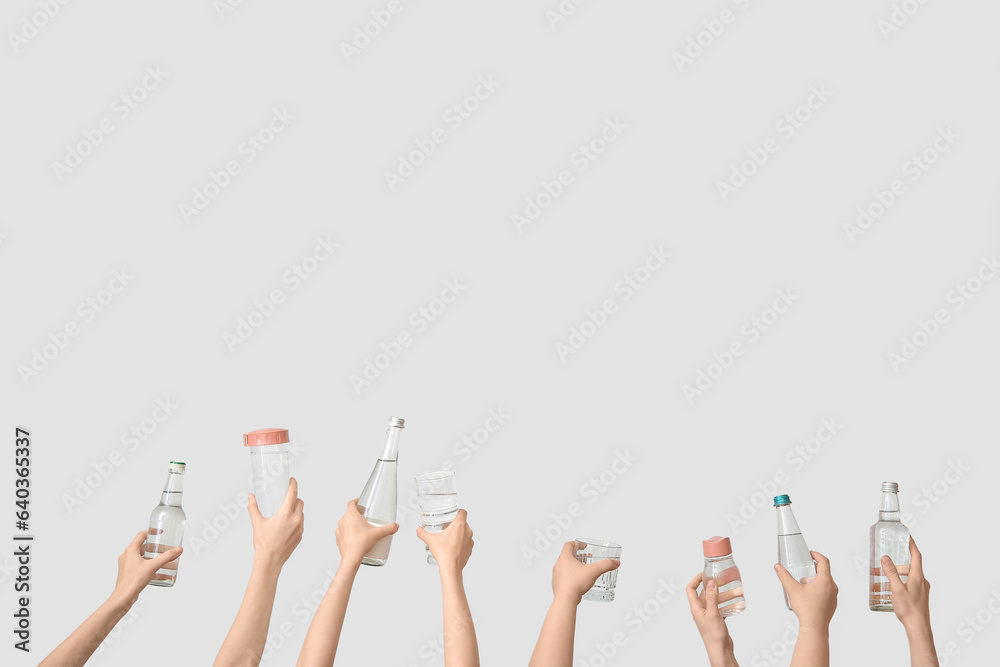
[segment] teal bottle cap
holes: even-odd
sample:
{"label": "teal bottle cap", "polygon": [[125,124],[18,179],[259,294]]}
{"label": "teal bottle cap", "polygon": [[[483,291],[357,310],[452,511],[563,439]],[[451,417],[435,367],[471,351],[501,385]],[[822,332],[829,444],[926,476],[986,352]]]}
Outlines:
{"label": "teal bottle cap", "polygon": [[792,504],[788,495],[780,495],[774,497],[773,502],[775,507]]}

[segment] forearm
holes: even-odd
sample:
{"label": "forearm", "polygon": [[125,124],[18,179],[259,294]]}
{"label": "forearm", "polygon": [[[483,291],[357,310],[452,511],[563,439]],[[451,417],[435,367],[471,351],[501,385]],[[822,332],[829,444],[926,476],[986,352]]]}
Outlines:
{"label": "forearm", "polygon": [[213,664],[217,667],[255,666],[259,664],[264,649],[280,571],[280,566],[255,558],[254,564],[243,600],[235,620]]}
{"label": "forearm", "polygon": [[830,659],[829,628],[813,629],[800,626],[791,662],[791,667],[829,667]]}
{"label": "forearm", "polygon": [[724,645],[709,647],[706,645],[709,661],[711,667],[739,667],[738,663],[735,657],[732,641],[730,640]]}
{"label": "forearm", "polygon": [[906,627],[911,659],[911,667],[938,667],[939,663],[934,644],[932,632],[929,622],[918,625]]}
{"label": "forearm", "polygon": [[577,609],[578,603],[566,598],[557,598],[553,602],[547,614],[537,643],[528,667],[572,667]]}
{"label": "forearm", "polygon": [[441,573],[443,600],[443,619],[445,655],[444,654],[445,667],[479,667],[480,663],[478,646],[474,623],[466,595],[461,571]]}
{"label": "forearm", "polygon": [[79,667],[85,664],[110,632],[131,607],[135,600],[123,601],[113,597],[104,603],[49,655],[40,663],[38,667]]}
{"label": "forearm", "polygon": [[297,664],[301,667],[331,667],[334,662],[348,606],[353,583],[359,568],[360,564],[346,564],[342,562],[336,573],[332,582],[311,621]]}

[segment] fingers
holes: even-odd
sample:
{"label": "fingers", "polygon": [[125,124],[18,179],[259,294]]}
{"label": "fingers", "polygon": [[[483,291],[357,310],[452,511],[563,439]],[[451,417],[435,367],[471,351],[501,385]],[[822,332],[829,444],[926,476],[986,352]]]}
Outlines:
{"label": "fingers", "polygon": [[567,556],[571,558],[576,558],[576,552],[581,549],[585,546],[584,544],[576,541],[571,541],[564,544],[561,552],[561,556]]}
{"label": "fingers", "polygon": [[[149,566],[155,570],[162,568],[179,557],[183,551],[183,547],[174,547],[164,553],[149,561]],[[176,565],[175,567],[171,569],[176,569]]]}
{"label": "fingers", "polygon": [[897,590],[901,590],[904,586],[897,569],[889,556],[887,555],[882,557],[881,562],[882,570],[884,574],[890,581],[890,589],[894,594]]}
{"label": "fingers", "polygon": [[452,521],[453,523],[456,522],[467,523],[467,513],[465,509],[460,509],[455,517]]}
{"label": "fingers", "polygon": [[279,511],[283,510],[289,513],[294,509],[296,503],[298,487],[297,481],[293,476],[289,480],[289,485],[281,507]]}
{"label": "fingers", "polygon": [[830,560],[822,554],[816,551],[809,551],[816,563],[817,574],[819,575],[832,577]]}
{"label": "fingers", "polygon": [[353,511],[360,514],[361,511],[358,505],[358,498],[354,498],[347,503],[347,511]]}
{"label": "fingers", "polygon": [[909,543],[909,549],[911,560],[910,568],[909,572],[911,576],[918,578],[923,578],[922,565],[922,556],[912,536],[910,536]]}
{"label": "fingers", "polygon": [[263,519],[256,500],[255,494],[251,493],[248,496],[248,501],[247,508],[250,515],[252,524],[256,524],[258,521]]}
{"label": "fingers", "polygon": [[699,572],[689,583],[686,587],[687,596],[692,610],[701,609],[702,607],[698,592],[698,588],[703,580],[703,573]]}
{"label": "fingers", "polygon": [[148,531],[144,530],[136,535],[130,543],[126,550],[126,552],[130,550],[141,554],[143,551],[142,546],[148,534]]}
{"label": "fingers", "polygon": [[786,591],[790,591],[794,589],[794,587],[801,585],[781,564],[775,564],[775,571],[783,587]]}

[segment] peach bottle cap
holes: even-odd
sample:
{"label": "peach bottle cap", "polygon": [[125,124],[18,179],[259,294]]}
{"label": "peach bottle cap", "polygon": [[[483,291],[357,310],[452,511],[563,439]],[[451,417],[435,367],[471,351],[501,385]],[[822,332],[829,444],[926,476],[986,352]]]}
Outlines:
{"label": "peach bottle cap", "polygon": [[710,558],[716,558],[732,554],[732,551],[730,539],[726,537],[715,536],[707,540],[703,541],[703,548],[704,556]]}
{"label": "peach bottle cap", "polygon": [[252,431],[243,435],[244,446],[252,446],[280,444],[289,442],[288,429],[269,428]]}

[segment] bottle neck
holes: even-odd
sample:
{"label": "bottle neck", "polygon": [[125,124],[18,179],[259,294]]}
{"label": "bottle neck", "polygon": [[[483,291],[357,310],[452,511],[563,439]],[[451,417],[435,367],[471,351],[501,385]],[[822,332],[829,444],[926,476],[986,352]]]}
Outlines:
{"label": "bottle neck", "polygon": [[379,459],[385,462],[396,462],[398,455],[398,446],[402,428],[394,426],[390,426],[387,430],[385,442],[382,452]]}
{"label": "bottle neck", "polygon": [[161,497],[161,504],[180,507],[182,502],[183,482],[183,473],[169,471],[167,479]]}
{"label": "bottle neck", "polygon": [[777,526],[779,535],[788,535],[801,533],[790,505],[781,505],[776,508],[777,512]]}
{"label": "bottle neck", "polygon": [[893,492],[883,492],[882,495],[879,516],[879,521],[900,521],[900,511],[898,497],[897,493]]}

